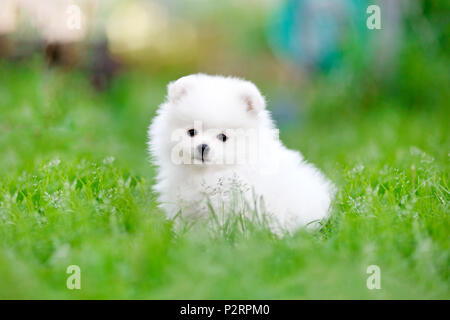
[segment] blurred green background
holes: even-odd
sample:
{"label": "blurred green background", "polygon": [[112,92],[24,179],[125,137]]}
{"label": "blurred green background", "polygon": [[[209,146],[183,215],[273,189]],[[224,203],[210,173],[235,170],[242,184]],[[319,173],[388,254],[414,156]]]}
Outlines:
{"label": "blurred green background", "polygon": [[[0,298],[439,298],[449,298],[449,142],[449,1],[304,1],[298,0],[230,1],[29,1],[1,0],[0,5],[0,259]],[[339,187],[331,218],[317,233],[302,231],[282,239],[275,238],[256,225],[246,234],[236,229],[213,233],[203,230],[176,234],[156,206],[151,190],[154,174],[146,149],[146,129],[165,95],[167,82],[195,72],[240,76],[254,82],[261,90],[280,130],[281,139],[290,148],[300,150],[308,160],[318,165]],[[367,290],[365,269],[372,263],[382,267],[382,290]],[[66,289],[66,267],[74,263],[82,268],[82,290]],[[381,7],[381,30],[368,30],[366,8],[372,3]]]}

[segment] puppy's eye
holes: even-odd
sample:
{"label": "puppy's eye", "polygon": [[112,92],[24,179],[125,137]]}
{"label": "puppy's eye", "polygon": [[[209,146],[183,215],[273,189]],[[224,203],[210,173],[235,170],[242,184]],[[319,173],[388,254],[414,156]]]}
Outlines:
{"label": "puppy's eye", "polygon": [[197,133],[198,132],[194,129],[189,129],[187,132],[187,133],[190,137],[194,137]]}
{"label": "puppy's eye", "polygon": [[223,142],[224,142],[228,139],[226,135],[222,133],[218,135],[217,138]]}

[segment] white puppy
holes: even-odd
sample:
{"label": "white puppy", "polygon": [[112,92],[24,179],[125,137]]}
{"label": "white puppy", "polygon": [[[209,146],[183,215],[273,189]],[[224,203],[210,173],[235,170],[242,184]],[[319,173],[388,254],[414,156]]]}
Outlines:
{"label": "white puppy", "polygon": [[235,78],[195,74],[178,79],[168,85],[167,101],[161,105],[149,129],[149,148],[152,158],[158,169],[154,190],[158,193],[161,206],[169,218],[181,216],[186,219],[195,219],[213,214],[222,220],[232,213],[248,215],[247,217],[265,217],[272,231],[279,234],[286,230],[292,232],[297,228],[320,220],[327,216],[334,191],[333,184],[324,177],[319,170],[305,161],[300,153],[285,148],[279,139],[270,115],[266,109],[265,100],[257,88],[253,83]]}

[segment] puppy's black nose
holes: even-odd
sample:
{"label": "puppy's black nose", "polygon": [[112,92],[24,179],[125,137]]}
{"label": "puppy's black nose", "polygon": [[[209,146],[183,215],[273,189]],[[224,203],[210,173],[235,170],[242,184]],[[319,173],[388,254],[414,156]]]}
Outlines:
{"label": "puppy's black nose", "polygon": [[203,159],[205,155],[209,152],[210,148],[207,144],[202,144],[197,147],[198,148],[198,152],[202,155],[202,159]]}
{"label": "puppy's black nose", "polygon": [[199,151],[202,153],[207,153],[209,150],[209,146],[206,144],[202,144],[198,146]]}

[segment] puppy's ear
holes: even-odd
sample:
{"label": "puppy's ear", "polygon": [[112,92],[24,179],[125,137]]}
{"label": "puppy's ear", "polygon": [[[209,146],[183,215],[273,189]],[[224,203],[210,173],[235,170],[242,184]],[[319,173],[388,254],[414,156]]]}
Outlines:
{"label": "puppy's ear", "polygon": [[174,81],[169,83],[167,88],[168,92],[168,98],[169,102],[174,103],[178,102],[183,96],[185,96],[192,85],[192,81],[190,81],[192,77],[193,76],[186,76]]}
{"label": "puppy's ear", "polygon": [[240,94],[240,98],[244,103],[247,112],[257,114],[261,111],[266,107],[265,99],[264,98],[258,89],[254,84],[250,82],[246,82],[243,86],[242,90]]}

